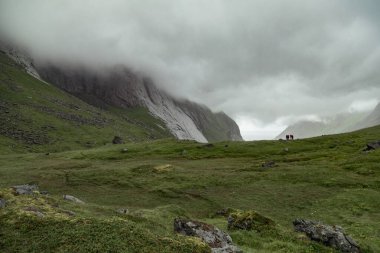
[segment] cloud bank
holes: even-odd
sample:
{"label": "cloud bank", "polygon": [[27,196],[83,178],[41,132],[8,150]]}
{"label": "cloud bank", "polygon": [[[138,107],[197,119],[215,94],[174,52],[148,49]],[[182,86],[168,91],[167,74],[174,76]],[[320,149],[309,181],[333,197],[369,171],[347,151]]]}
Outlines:
{"label": "cloud bank", "polygon": [[99,68],[116,64],[124,64],[137,71],[143,72],[155,79],[158,85],[174,95],[187,98],[207,105],[214,110],[223,110],[237,121],[246,139],[273,138],[287,125],[303,118],[325,116],[348,111],[367,109],[375,105],[380,97],[380,39],[379,20],[376,10],[380,10],[380,1],[328,0],[283,0],[279,1],[257,0],[230,1],[226,0],[127,0],[83,0],[79,1],[69,0],[0,0],[0,37],[28,49],[32,56],[39,61],[60,61],[86,64]]}

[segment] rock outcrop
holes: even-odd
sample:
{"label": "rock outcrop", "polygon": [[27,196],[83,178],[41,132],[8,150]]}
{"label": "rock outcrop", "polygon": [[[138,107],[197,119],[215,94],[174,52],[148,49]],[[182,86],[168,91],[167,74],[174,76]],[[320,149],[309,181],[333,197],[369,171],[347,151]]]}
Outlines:
{"label": "rock outcrop", "polygon": [[186,219],[175,218],[174,223],[174,231],[181,234],[189,236],[195,236],[200,238],[211,247],[213,253],[235,253],[242,252],[240,249],[232,244],[232,240],[230,236],[216,227],[202,222]]}
{"label": "rock outcrop", "polygon": [[366,147],[365,151],[375,150],[376,149],[380,148],[380,140],[378,141],[372,142],[367,144]]}
{"label": "rock outcrop", "polygon": [[81,200],[71,195],[63,195],[63,199],[66,200],[81,204],[83,204],[85,203]]}
{"label": "rock outcrop", "polygon": [[26,185],[22,185],[12,186],[12,190],[13,189],[15,194],[18,195],[29,195],[33,194],[34,191],[38,191],[38,187],[37,185],[33,185],[25,184]]}
{"label": "rock outcrop", "polygon": [[205,106],[188,101],[174,98],[167,93],[157,88],[151,79],[139,75],[121,66],[108,69],[103,69],[101,73],[84,67],[59,65],[61,66],[48,65],[37,65],[37,70],[41,78],[93,105],[106,108],[109,105],[124,108],[144,107],[148,109],[150,113],[164,122],[169,130],[176,138],[194,140],[201,142],[231,140],[242,140],[239,128],[235,122],[224,113],[214,113]]}
{"label": "rock outcrop", "polygon": [[299,232],[304,232],[312,240],[323,243],[325,245],[347,253],[361,253],[360,248],[356,242],[352,238],[345,234],[342,228],[338,226],[334,226],[326,225],[322,224],[322,223],[309,220],[300,219],[296,219],[293,223],[295,230]]}

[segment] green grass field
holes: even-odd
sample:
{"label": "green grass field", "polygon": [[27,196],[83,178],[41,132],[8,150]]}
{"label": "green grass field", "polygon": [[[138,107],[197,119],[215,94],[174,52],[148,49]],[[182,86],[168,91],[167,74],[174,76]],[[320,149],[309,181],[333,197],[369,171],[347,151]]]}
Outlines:
{"label": "green grass field", "polygon": [[102,109],[92,106],[52,85],[43,82],[27,74],[22,66],[18,65],[4,53],[0,52],[0,153],[29,152],[53,152],[101,146],[111,142],[114,136],[120,136],[127,142],[134,142],[155,139],[168,138],[172,136],[166,128],[164,122],[152,116],[146,108],[121,109],[110,106]]}
{"label": "green grass field", "polygon": [[[198,240],[175,235],[173,231],[173,219],[180,215],[213,224],[230,233],[235,243],[246,252],[336,252],[331,249],[309,240],[304,235],[293,232],[292,221],[296,218],[306,218],[339,225],[360,244],[364,252],[380,252],[380,150],[369,152],[362,151],[366,143],[380,139],[380,127],[372,127],[358,132],[292,141],[223,142],[206,145],[188,141],[177,141],[168,139],[118,145],[108,145],[96,148],[56,153],[29,153],[5,154],[0,156],[0,184],[2,197],[10,199],[8,206],[0,211],[0,252],[207,252],[208,248]],[[214,216],[215,212],[226,207],[255,211],[274,220],[276,224],[274,229],[259,232],[251,231],[227,231],[226,218]],[[7,190],[11,185],[37,182],[41,190],[49,191],[49,196],[15,197]],[[45,210],[46,218],[36,218],[21,209],[33,205]],[[61,199],[62,194],[71,194],[85,201],[84,205],[69,203]],[[71,217],[60,214],[60,210],[72,210],[78,215]],[[129,208],[129,215],[122,215],[114,212],[119,208]],[[275,161],[276,167],[262,168],[262,162]],[[122,152],[125,147],[128,151]]]}

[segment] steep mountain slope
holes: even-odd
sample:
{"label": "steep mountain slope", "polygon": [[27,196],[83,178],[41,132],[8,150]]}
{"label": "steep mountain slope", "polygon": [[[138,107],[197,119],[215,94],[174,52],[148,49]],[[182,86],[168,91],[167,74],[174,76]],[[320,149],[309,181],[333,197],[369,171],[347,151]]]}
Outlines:
{"label": "steep mountain slope", "polygon": [[229,116],[222,112],[217,113],[213,113],[210,109],[205,106],[200,105],[187,100],[175,100],[175,105],[180,108],[193,120],[195,124],[201,131],[206,137],[209,141],[230,140],[237,141],[241,141],[242,139],[238,125]]}
{"label": "steep mountain slope", "polygon": [[233,120],[223,113],[214,113],[204,106],[187,101],[182,101],[174,98],[156,87],[152,80],[137,74],[121,66],[106,69],[102,69],[101,74],[99,71],[84,67],[46,64],[37,65],[37,71],[43,79],[72,94],[96,106],[102,106],[106,104],[122,108],[126,108],[145,107],[155,116],[163,120],[171,133],[179,139],[186,139],[195,140],[200,142],[230,140],[242,140],[238,126]]}
{"label": "steep mountain slope", "polygon": [[284,139],[287,134],[293,134],[295,138],[305,138],[324,135],[330,134],[334,134],[348,132],[360,129],[365,127],[358,127],[358,123],[363,121],[368,114],[369,113],[358,112],[354,113],[345,113],[339,114],[334,117],[326,118],[321,121],[301,121],[289,126],[281,133],[275,138],[277,139],[281,138]]}
{"label": "steep mountain slope", "polygon": [[41,81],[30,75],[25,70],[25,66],[17,63],[7,56],[4,52],[0,52],[0,143],[3,152],[11,152],[19,150],[28,151],[57,151],[103,145],[111,142],[114,135],[120,135],[127,141],[141,141],[162,138],[172,138],[170,132],[166,130],[164,122],[152,116],[145,108],[137,107],[126,110],[121,110],[115,107],[109,106],[106,111],[90,105],[75,97],[51,85]]}
{"label": "steep mountain slope", "polygon": [[378,104],[375,108],[370,114],[357,124],[355,125],[355,129],[359,129],[380,125],[380,103],[378,103]]}

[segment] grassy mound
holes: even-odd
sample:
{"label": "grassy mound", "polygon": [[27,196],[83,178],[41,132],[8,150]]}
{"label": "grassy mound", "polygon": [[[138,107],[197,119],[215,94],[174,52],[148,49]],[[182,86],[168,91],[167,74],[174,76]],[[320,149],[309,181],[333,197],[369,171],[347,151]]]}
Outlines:
{"label": "grassy mound", "polygon": [[[72,212],[61,208],[61,203],[57,198],[41,195],[37,192],[28,196],[14,196],[9,189],[0,191],[0,197],[6,199],[7,206],[0,212],[0,248],[1,252],[190,252],[210,252],[209,247],[196,238],[186,237],[148,229],[151,223],[156,225],[157,223],[146,218],[129,216],[110,215],[106,218],[86,217],[82,215],[74,216]],[[80,207],[86,209],[88,207]]]}
{"label": "grassy mound", "polygon": [[230,230],[234,229],[251,230],[255,230],[259,232],[266,229],[270,229],[274,227],[275,223],[274,221],[252,210],[248,211],[242,211],[238,210],[233,212],[228,216],[228,229]]}

